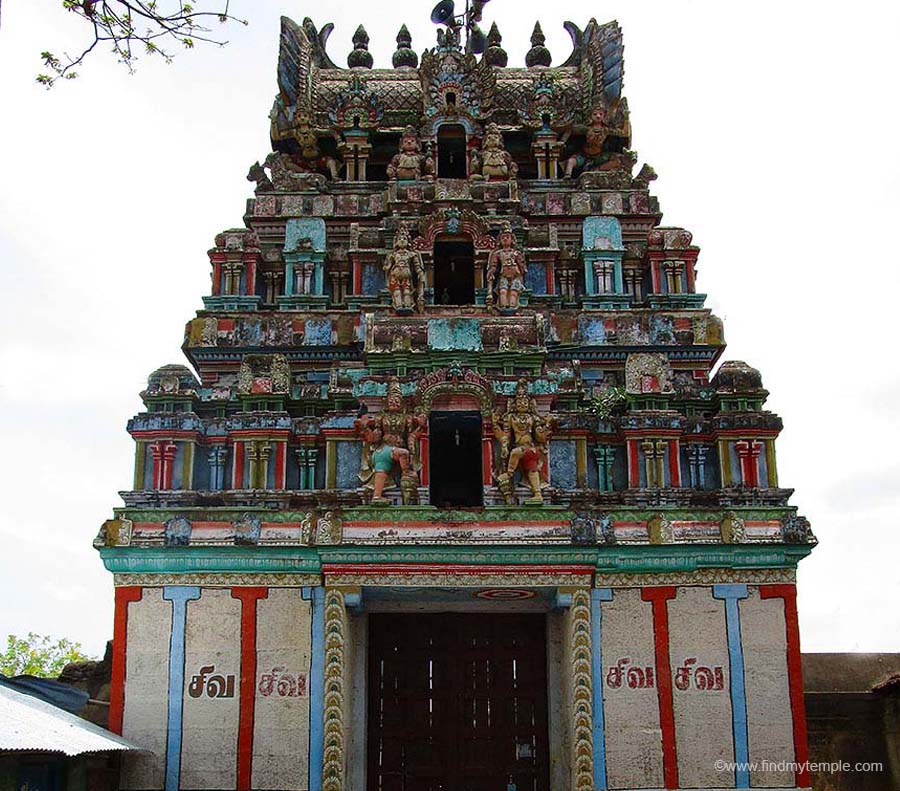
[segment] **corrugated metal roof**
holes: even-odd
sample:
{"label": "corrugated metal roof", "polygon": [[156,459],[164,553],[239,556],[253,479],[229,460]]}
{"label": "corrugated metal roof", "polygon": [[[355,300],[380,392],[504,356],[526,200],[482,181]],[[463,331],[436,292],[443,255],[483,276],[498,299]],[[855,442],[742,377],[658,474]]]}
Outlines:
{"label": "corrugated metal roof", "polygon": [[140,751],[141,749],[115,734],[41,700],[0,685],[0,751],[24,751],[57,752],[71,757],[86,753],[122,751]]}

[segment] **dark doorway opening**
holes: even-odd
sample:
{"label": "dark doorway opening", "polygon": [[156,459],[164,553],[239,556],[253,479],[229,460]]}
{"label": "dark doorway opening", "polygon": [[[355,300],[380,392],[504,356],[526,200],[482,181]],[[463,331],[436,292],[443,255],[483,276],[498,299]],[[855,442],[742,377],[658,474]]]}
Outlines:
{"label": "dark doorway opening", "polygon": [[466,134],[463,126],[456,124],[445,124],[439,128],[437,137],[438,147],[438,160],[437,174],[439,178],[463,179],[467,177]]}
{"label": "dark doorway opening", "polygon": [[390,614],[372,614],[369,620],[368,791],[506,791],[511,780],[518,791],[547,791],[549,784],[545,616],[532,614]]}
{"label": "dark doorway opening", "polygon": [[438,411],[430,413],[429,428],[430,503],[440,508],[463,507],[478,507],[483,505],[482,458],[482,420],[479,411]]}
{"label": "dark doorway opening", "polygon": [[434,302],[438,305],[470,305],[475,303],[475,284],[474,247],[472,241],[463,241],[437,240],[434,245]]}

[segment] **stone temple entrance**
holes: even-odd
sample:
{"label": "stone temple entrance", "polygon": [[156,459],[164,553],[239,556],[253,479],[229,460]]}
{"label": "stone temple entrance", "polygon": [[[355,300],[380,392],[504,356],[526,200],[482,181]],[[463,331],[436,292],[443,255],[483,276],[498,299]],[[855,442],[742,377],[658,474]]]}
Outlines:
{"label": "stone temple entrance", "polygon": [[538,614],[440,613],[430,614],[379,613],[370,615],[367,791],[506,791],[512,784],[517,791],[545,791],[549,788],[545,616]]}
{"label": "stone temple entrance", "polygon": [[479,411],[433,411],[429,419],[430,473],[430,503],[440,508],[455,507],[478,507],[483,505],[482,456],[482,419]]}

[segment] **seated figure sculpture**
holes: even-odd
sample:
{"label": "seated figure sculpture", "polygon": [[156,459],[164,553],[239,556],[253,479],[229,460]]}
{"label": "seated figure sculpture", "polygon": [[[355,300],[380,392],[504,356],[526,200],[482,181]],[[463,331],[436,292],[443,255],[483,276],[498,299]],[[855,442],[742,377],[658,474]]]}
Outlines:
{"label": "seated figure sculpture", "polygon": [[514,474],[519,471],[531,490],[531,497],[525,500],[525,504],[540,504],[544,503],[542,489],[549,486],[545,471],[551,426],[549,420],[538,413],[534,400],[529,396],[527,382],[519,379],[514,395],[510,400],[505,414],[495,413],[493,417],[494,433],[500,444],[498,487],[508,505],[516,504],[514,489]]}
{"label": "seated figure sculpture", "polygon": [[367,488],[372,488],[372,505],[388,504],[383,492],[397,464],[401,474],[400,484],[402,500],[405,505],[414,504],[417,499],[418,474],[421,467],[419,459],[419,439],[425,423],[424,416],[412,414],[406,410],[399,380],[394,377],[389,381],[385,407],[379,415],[362,414],[354,423],[356,430],[363,440],[359,478]]}
{"label": "seated figure sculpture", "polygon": [[392,251],[387,255],[383,266],[387,279],[387,287],[391,295],[392,304],[395,311],[400,314],[408,314],[416,310],[421,313],[424,309],[425,270],[421,254],[417,251],[410,249],[409,231],[402,226],[397,230]]}
{"label": "seated figure sculpture", "polygon": [[498,240],[499,246],[490,253],[487,265],[488,297],[489,305],[493,300],[495,285],[498,296],[498,306],[502,314],[513,314],[519,307],[519,297],[524,288],[527,266],[524,253],[515,246],[515,237],[510,225],[506,222],[499,235]]}
{"label": "seated figure sculpture", "polygon": [[472,160],[470,167],[472,178],[490,180],[505,180],[515,178],[518,171],[518,166],[505,148],[502,135],[497,124],[491,123],[487,125],[481,151],[477,153],[473,151]]}
{"label": "seated figure sculpture", "polygon": [[565,161],[565,178],[572,178],[576,169],[582,172],[597,170],[613,170],[622,168],[627,160],[620,154],[608,151],[606,147],[607,138],[613,137],[630,138],[629,123],[626,116],[618,125],[607,120],[610,116],[604,106],[597,106],[592,111],[585,132],[585,141],[581,151],[573,154]]}
{"label": "seated figure sculpture", "polygon": [[405,129],[400,142],[398,154],[394,155],[387,167],[387,175],[390,180],[417,180],[421,179],[432,180],[434,172],[434,162],[432,156],[422,153],[420,140],[414,128],[410,126]]}

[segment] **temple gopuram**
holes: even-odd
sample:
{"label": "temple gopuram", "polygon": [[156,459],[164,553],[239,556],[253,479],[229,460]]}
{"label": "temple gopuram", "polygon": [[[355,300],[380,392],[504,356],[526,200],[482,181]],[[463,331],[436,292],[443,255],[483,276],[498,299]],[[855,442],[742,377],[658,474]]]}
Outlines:
{"label": "temple gopuram", "polygon": [[343,69],[325,51],[330,27],[282,19],[276,98],[269,118],[272,150],[251,167],[244,226],[219,232],[208,254],[212,290],[185,329],[185,364],[154,370],[128,429],[136,444],[134,484],[94,542],[116,586],[110,727],[147,752],[123,758],[121,787],[127,791],[599,791],[603,789],[809,788],[795,585],[797,564],[817,542],[777,478],[775,443],[783,422],[765,408],[767,394],[759,372],[744,362],[722,361],[724,329],[696,288],[699,250],[690,231],[663,225],[649,164],[638,165],[623,86],[623,40],[618,23],[566,24],[574,50],[556,67],[536,24],[524,66],[510,66],[496,25],[481,33],[479,3],[456,17],[448,0],[436,7],[437,44],[419,56],[404,25],[389,68],[375,68],[362,25]]}

